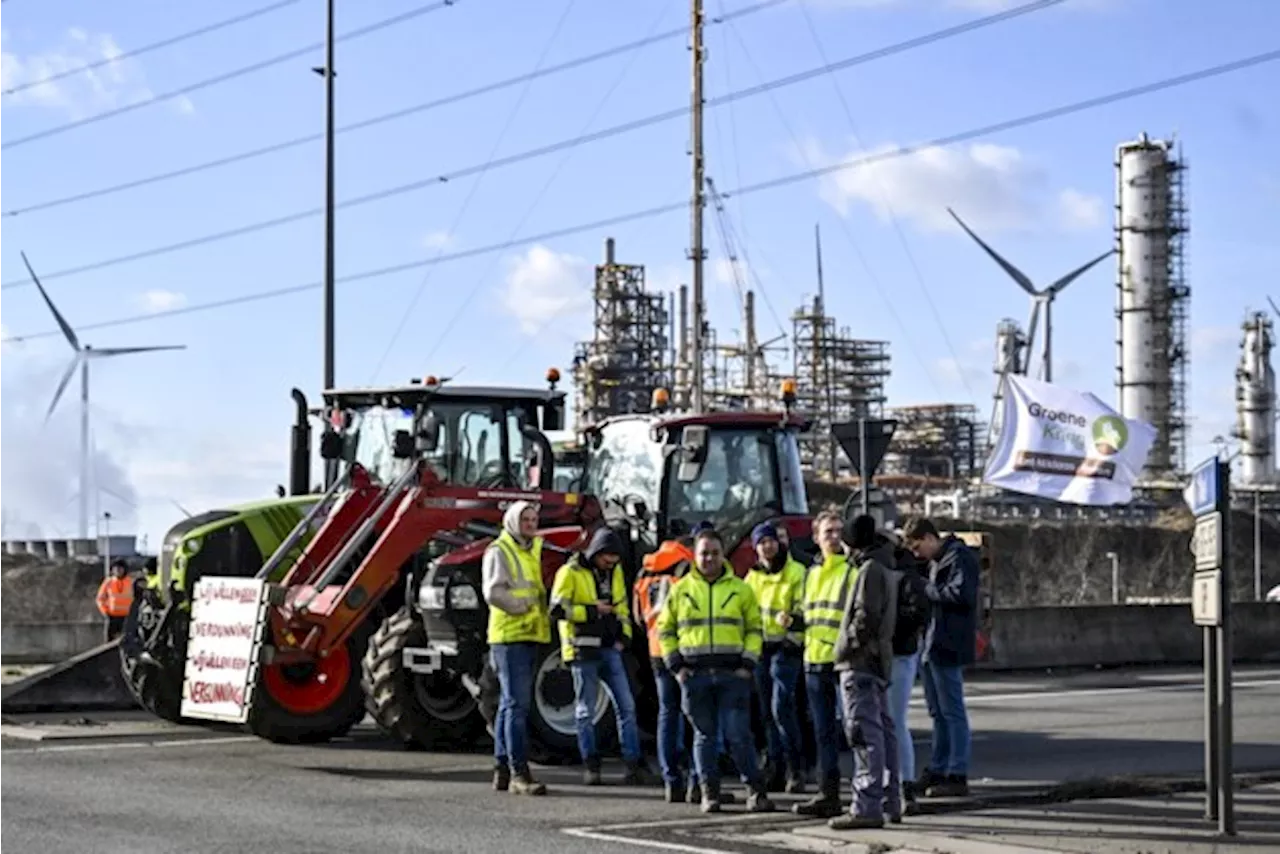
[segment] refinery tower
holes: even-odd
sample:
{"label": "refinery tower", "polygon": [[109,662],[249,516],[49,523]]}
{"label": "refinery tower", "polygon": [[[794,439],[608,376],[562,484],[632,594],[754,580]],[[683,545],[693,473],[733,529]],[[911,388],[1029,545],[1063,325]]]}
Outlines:
{"label": "refinery tower", "polygon": [[1185,470],[1188,349],[1186,328],[1190,294],[1184,279],[1184,244],[1187,225],[1183,194],[1184,162],[1174,155],[1172,142],[1149,139],[1145,132],[1136,140],[1117,147],[1116,249],[1119,261],[1117,296],[1117,372],[1118,406],[1123,416],[1150,422],[1158,432],[1141,479],[1148,481],[1166,480]]}

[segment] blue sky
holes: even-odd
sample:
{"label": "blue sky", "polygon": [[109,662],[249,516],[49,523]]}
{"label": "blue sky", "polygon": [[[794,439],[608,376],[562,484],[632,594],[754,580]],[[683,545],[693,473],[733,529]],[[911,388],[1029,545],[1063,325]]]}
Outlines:
{"label": "blue sky", "polygon": [[[1270,152],[1280,140],[1280,65],[1275,63],[872,167],[729,200],[729,214],[762,283],[761,333],[768,336],[813,289],[812,226],[822,224],[829,309],[857,335],[891,341],[890,404],[970,400],[989,412],[993,326],[1006,315],[1025,323],[1028,300],[943,216],[949,204],[1033,278],[1044,282],[1111,246],[1115,145],[1142,132],[1179,139],[1189,166],[1192,460],[1205,456],[1233,420],[1232,383],[1244,310],[1261,307],[1280,262],[1280,169]],[[1280,7],[1255,0],[1071,0],[1041,12],[711,110],[706,114],[707,172],[726,191],[869,150],[916,143],[1276,48]],[[320,384],[320,292],[82,332],[96,347],[186,343],[187,351],[113,359],[94,365],[93,416],[100,485],[100,509],[155,541],[181,511],[264,496],[284,477],[293,385],[315,396]],[[611,234],[623,261],[646,264],[651,285],[668,291],[687,278],[688,212],[679,212],[339,286],[338,383],[356,385],[459,370],[471,382],[538,383],[547,364],[569,368],[573,342],[587,334],[589,273]],[[689,190],[688,125],[680,119],[338,212],[339,276],[507,241],[686,199]],[[686,24],[685,0],[458,0],[455,4],[337,46],[339,126],[536,69]],[[675,38],[570,71],[338,136],[338,200],[438,175],[688,104],[686,39]],[[323,130],[323,91],[314,55],[4,150],[3,210],[9,211]],[[320,206],[323,148],[312,143],[234,165],[3,220],[3,282],[24,278],[20,249],[46,274]],[[317,215],[273,229],[45,282],[74,327],[320,280],[322,220]],[[834,61],[1017,5],[997,0],[796,0],[706,29],[708,98],[821,65],[809,23]],[[4,144],[321,40],[322,1],[305,0],[239,26],[2,98]],[[46,534],[74,531],[78,410],[73,389],[47,427],[42,415],[70,352],[59,338],[4,343],[3,499],[11,536],[38,522]],[[169,3],[12,0],[2,15],[4,89],[261,6],[258,0],[227,0],[213,8]],[[1114,400],[1114,263],[1105,262],[1055,303],[1056,380]],[[736,335],[737,296],[723,273],[723,251],[708,212],[709,302],[723,341]],[[3,290],[5,337],[54,329],[34,287]],[[344,32],[425,5],[415,0],[339,3],[338,30]],[[706,0],[709,16],[745,6],[744,0]],[[888,196],[910,256],[880,202]]]}

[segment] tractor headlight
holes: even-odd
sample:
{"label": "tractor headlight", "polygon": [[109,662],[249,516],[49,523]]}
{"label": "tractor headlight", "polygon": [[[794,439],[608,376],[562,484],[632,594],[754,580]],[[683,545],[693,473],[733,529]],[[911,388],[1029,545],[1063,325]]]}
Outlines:
{"label": "tractor headlight", "polygon": [[480,598],[477,589],[470,585],[456,585],[449,591],[449,603],[452,608],[463,610],[477,610],[480,606]]}
{"label": "tractor headlight", "polygon": [[202,544],[200,537],[194,537],[187,539],[184,543],[184,551],[189,556],[194,556],[199,550]]}
{"label": "tractor headlight", "polygon": [[437,587],[424,585],[419,588],[418,597],[418,606],[420,610],[427,611],[427,610],[436,611],[443,610],[445,606],[444,589]]}

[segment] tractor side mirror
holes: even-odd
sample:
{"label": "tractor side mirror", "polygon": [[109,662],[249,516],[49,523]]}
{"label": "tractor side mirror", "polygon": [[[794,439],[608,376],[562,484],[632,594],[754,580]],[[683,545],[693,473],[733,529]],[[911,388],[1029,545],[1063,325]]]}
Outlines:
{"label": "tractor side mirror", "polygon": [[429,411],[423,419],[419,428],[417,449],[424,453],[432,453],[437,450],[440,438],[441,424],[437,414],[433,411]]}
{"label": "tractor side mirror", "polygon": [[698,479],[706,462],[709,436],[707,427],[703,425],[690,425],[684,427],[682,432],[678,465],[677,477],[680,482],[689,483]]}
{"label": "tractor side mirror", "polygon": [[393,443],[393,456],[397,459],[408,459],[414,457],[415,445],[412,434],[406,430],[396,430],[394,434]]}
{"label": "tractor side mirror", "polygon": [[564,417],[563,405],[548,404],[543,407],[542,422],[542,429],[547,432],[554,431],[559,431],[563,429]]}
{"label": "tractor side mirror", "polygon": [[329,460],[336,460],[340,458],[342,450],[342,438],[340,434],[330,429],[326,429],[321,435],[320,450],[322,459]]}

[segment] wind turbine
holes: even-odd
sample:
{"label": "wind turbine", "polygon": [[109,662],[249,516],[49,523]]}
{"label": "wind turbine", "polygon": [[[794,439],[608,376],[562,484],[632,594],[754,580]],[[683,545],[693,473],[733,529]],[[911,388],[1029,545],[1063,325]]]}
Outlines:
{"label": "wind turbine", "polygon": [[[1057,295],[1076,279],[1115,252],[1114,248],[1060,278],[1045,288],[1037,290],[1029,278],[1001,256],[973,232],[950,207],[946,209],[961,227],[1032,299],[1032,309],[1027,332],[1027,353],[1034,351],[1036,331],[1039,316],[1043,312],[1045,329],[1041,350],[1040,378],[1047,382],[1052,382],[1052,304]],[[1027,359],[1023,371],[1024,376],[1028,371],[1031,359]]]}
{"label": "wind turbine", "polygon": [[21,257],[32,279],[62,332],[75,354],[57,388],[45,417],[46,424],[52,415],[62,395],[78,367],[81,374],[81,410],[79,516],[79,537],[83,540],[89,537],[89,486],[90,478],[89,429],[89,364],[91,360],[136,353],[186,349],[184,345],[174,345],[94,349],[91,345],[81,345],[73,329],[53,303],[23,251]]}

